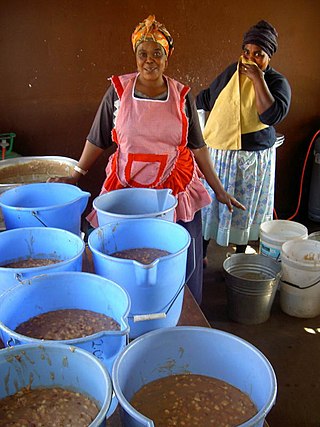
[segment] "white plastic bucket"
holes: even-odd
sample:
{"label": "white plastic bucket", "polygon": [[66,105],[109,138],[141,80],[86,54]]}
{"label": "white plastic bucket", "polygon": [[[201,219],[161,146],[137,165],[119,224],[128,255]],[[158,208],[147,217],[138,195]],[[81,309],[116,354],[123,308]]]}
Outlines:
{"label": "white plastic bucket", "polygon": [[171,189],[160,189],[160,190],[144,188],[123,188],[102,194],[93,200],[93,206],[97,213],[99,227],[112,222],[130,219],[145,218],[153,218],[164,219],[170,221],[174,221],[174,213],[178,202]]}
{"label": "white plastic bucket", "polygon": [[14,394],[23,388],[30,386],[32,388],[55,387],[59,387],[84,394],[95,401],[101,409],[90,425],[90,427],[101,427],[106,425],[106,414],[110,405],[112,393],[112,387],[110,375],[108,374],[107,370],[99,360],[87,351],[75,347],[57,343],[44,343],[40,344],[27,344],[2,350],[0,350],[0,399]]}
{"label": "white plastic bucket", "polygon": [[281,261],[282,272],[280,292],[280,305],[282,310],[286,313],[292,316],[304,318],[312,318],[320,315],[320,242],[315,240],[306,239],[304,240],[295,240],[289,241],[283,244],[281,252]]}
{"label": "white plastic bucket", "polygon": [[267,221],[261,224],[260,229],[260,239],[259,252],[262,254],[270,257],[280,261],[281,259],[281,248],[283,243],[289,240],[300,238],[305,239],[308,237],[308,229],[302,224],[293,221],[285,220],[274,220],[270,221]]}
{"label": "white plastic bucket", "polygon": [[258,349],[248,342],[236,336],[229,333],[209,328],[189,326],[162,329],[150,332],[132,341],[119,355],[115,362],[112,373],[113,386],[122,409],[122,422],[124,427],[154,427],[154,422],[137,411],[130,403],[133,396],[142,386],[154,380],[173,374],[190,373],[211,376],[227,382],[248,394],[257,407],[258,413],[240,427],[262,427],[266,416],[274,404],[277,392],[277,385],[275,373],[269,361]]}

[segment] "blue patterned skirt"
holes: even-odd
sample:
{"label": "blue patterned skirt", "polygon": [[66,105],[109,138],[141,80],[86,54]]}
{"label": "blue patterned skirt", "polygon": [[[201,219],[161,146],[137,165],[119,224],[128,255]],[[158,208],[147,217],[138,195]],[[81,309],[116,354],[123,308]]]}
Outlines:
{"label": "blue patterned skirt", "polygon": [[226,191],[233,196],[246,207],[246,211],[234,208],[233,214],[229,212],[227,206],[218,202],[213,191],[205,181],[204,184],[212,198],[212,203],[202,209],[203,236],[206,240],[215,239],[219,245],[227,246],[231,243],[241,245],[247,244],[251,240],[258,240],[259,236],[260,224],[273,219],[276,148],[274,146],[268,149],[257,151],[218,150],[209,148],[211,158],[216,171]]}

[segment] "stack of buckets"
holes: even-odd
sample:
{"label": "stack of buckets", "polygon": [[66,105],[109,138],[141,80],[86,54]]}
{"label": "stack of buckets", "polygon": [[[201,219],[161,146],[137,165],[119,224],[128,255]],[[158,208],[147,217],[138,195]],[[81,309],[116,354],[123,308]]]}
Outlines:
{"label": "stack of buckets", "polygon": [[[184,293],[187,253],[191,240],[189,233],[181,226],[173,222],[174,218],[174,212],[177,202],[171,191],[166,189],[162,190],[128,188],[105,193],[99,196],[94,200],[93,205],[97,212],[99,226],[89,235],[88,244],[92,253],[96,273],[114,281],[127,290],[131,300],[131,310],[129,316],[130,338],[135,338],[146,332],[156,329],[165,327],[176,326],[181,313]],[[135,248],[153,248],[168,251],[169,255],[159,258],[147,265],[131,260],[111,256],[112,253]]]}
{"label": "stack of buckets", "polygon": [[[92,426],[105,426],[105,417],[110,417],[119,402],[129,413],[124,419],[124,426],[153,425],[151,420],[146,424],[145,417],[134,410],[126,400],[133,368],[137,388],[147,366],[146,379],[160,371],[158,367],[167,366],[170,357],[176,357],[185,373],[186,363],[190,372],[218,376],[247,391],[258,407],[258,413],[247,425],[262,427],[266,415],[274,403],[277,389],[275,375],[269,362],[257,349],[233,335],[205,328],[176,327],[181,313],[184,292],[187,252],[191,242],[190,234],[182,227],[174,223],[174,212],[177,202],[170,190],[132,189],[103,194],[95,199],[94,206],[98,214],[99,226],[89,235],[88,242],[93,258],[96,274],[83,273],[81,260],[85,246],[80,237],[80,218],[87,204],[89,194],[67,184],[30,184],[12,189],[16,194],[1,194],[0,201],[7,229],[0,234],[7,247],[14,233],[21,232],[18,258],[35,257],[41,252],[39,242],[45,247],[47,242],[49,250],[43,250],[43,257],[51,258],[62,252],[61,246],[73,246],[59,237],[59,232],[65,232],[71,243],[71,235],[78,239],[77,254],[71,257],[76,264],[66,263],[65,271],[53,272],[36,268],[28,276],[26,271],[2,267],[10,276],[10,283],[0,297],[0,334],[8,348],[0,352],[0,371],[7,372],[5,384],[0,383],[0,398],[12,393],[11,384],[20,384],[15,377],[19,374],[25,387],[32,375],[36,375],[37,384],[47,386],[53,376],[63,375],[64,383],[90,395],[100,403],[101,411]],[[15,329],[19,323],[44,312],[63,308],[81,308],[105,313],[120,323],[121,331],[104,332],[68,342],[39,341],[16,333]],[[112,252],[139,247],[146,247],[166,250],[169,254],[147,265],[134,261],[111,257]],[[32,366],[28,363],[23,364],[23,372],[8,364],[8,356],[17,354],[35,362]],[[52,358],[54,366],[61,367],[57,374],[51,364],[48,369],[42,367],[43,351]],[[61,360],[70,357],[73,376],[62,368]],[[39,229],[50,234],[47,239],[38,237]],[[112,396],[112,387],[109,383],[108,375],[112,377],[116,394]],[[213,369],[210,351],[217,359]],[[47,196],[52,189],[57,189],[54,197]],[[235,376],[235,363],[241,364]],[[4,265],[6,260],[1,258],[0,264]],[[244,370],[243,359],[248,361]],[[129,336],[134,340],[128,345]],[[18,310],[22,305],[26,306],[24,310]],[[126,380],[125,366],[129,376]]]}
{"label": "stack of buckets", "polygon": [[308,239],[308,229],[303,225],[294,221],[284,220],[273,220],[262,224],[260,230],[260,253],[281,262],[280,299],[281,309],[287,314],[295,317],[306,318],[312,318],[320,315],[320,242],[313,239],[311,234]]}
{"label": "stack of buckets", "polygon": [[[114,360],[128,341],[129,327],[127,318],[130,308],[130,298],[126,291],[117,284],[100,276],[82,272],[82,268],[85,245],[81,235],[81,216],[87,205],[90,194],[81,190],[76,186],[59,183],[35,183],[15,187],[2,193],[0,197],[0,201],[6,228],[0,235],[0,338],[7,347],[33,344],[37,348],[45,342],[52,344],[58,343],[79,348],[94,355],[94,361],[103,365],[110,377]],[[90,336],[71,340],[53,341],[45,341],[21,335],[15,332],[17,326],[30,318],[49,311],[62,309],[78,309],[95,311],[111,317],[120,324],[120,331],[103,331]],[[13,267],[5,267],[5,265],[30,258],[35,259],[52,259],[59,262],[31,268]],[[108,404],[108,417],[117,406],[117,400],[113,397]],[[43,379],[43,384],[47,384],[46,371],[40,368],[34,373]],[[87,391],[81,380],[78,384],[76,374],[73,386]],[[87,370],[82,361],[82,371],[87,374],[87,382],[91,382],[89,365]],[[8,382],[14,381],[14,371],[8,367]],[[8,388],[0,391],[1,398]],[[87,364],[92,364],[92,359],[88,358]],[[82,374],[77,376],[82,379]]]}

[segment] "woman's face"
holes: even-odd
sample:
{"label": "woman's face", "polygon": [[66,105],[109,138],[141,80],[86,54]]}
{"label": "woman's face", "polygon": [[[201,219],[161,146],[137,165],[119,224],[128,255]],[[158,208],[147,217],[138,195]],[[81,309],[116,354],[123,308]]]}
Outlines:
{"label": "woman's face", "polygon": [[266,52],[262,50],[259,46],[251,44],[246,44],[243,49],[243,54],[244,58],[251,61],[256,63],[259,68],[263,71],[265,71],[268,65],[269,65],[270,59]]}
{"label": "woman's face", "polygon": [[136,52],[136,56],[137,68],[139,73],[142,78],[148,81],[155,81],[162,78],[163,73],[166,68],[168,63],[167,58],[165,52],[163,48],[160,44],[153,41],[147,41],[139,44]]}

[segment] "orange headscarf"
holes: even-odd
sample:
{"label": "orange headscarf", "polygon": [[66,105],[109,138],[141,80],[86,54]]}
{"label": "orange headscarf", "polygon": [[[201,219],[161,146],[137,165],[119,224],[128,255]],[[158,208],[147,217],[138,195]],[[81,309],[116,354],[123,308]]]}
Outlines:
{"label": "orange headscarf", "polygon": [[155,20],[155,15],[150,15],[141,23],[139,23],[132,34],[131,39],[134,52],[135,52],[137,47],[141,42],[148,41],[154,41],[160,44],[165,50],[167,57],[169,57],[173,50],[173,40],[170,34],[164,25]]}

